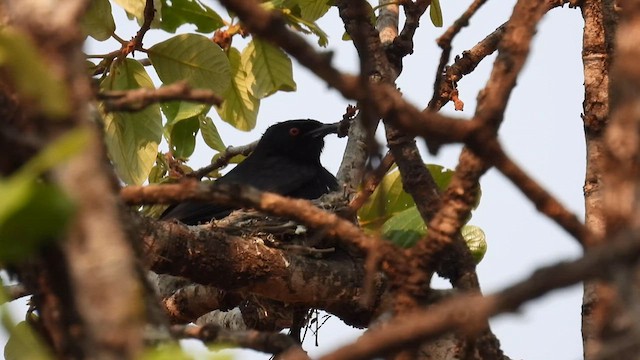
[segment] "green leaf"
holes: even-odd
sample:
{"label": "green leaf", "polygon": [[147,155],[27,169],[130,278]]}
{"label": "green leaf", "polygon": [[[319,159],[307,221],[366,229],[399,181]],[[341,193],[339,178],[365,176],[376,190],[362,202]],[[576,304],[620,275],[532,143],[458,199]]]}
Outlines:
{"label": "green leaf", "polygon": [[171,128],[170,144],[174,157],[181,159],[187,159],[192,155],[195,149],[196,141],[196,136],[199,130],[199,119],[196,117],[190,119],[184,120],[177,123]]}
{"label": "green leaf", "polygon": [[296,91],[296,84],[293,78],[292,65],[291,60],[282,50],[254,37],[253,39],[243,51],[241,57],[243,66],[247,74],[247,83],[256,98],[261,99],[270,95],[279,90],[286,91]]}
{"label": "green leaf", "polygon": [[442,27],[443,25],[443,20],[442,11],[439,2],[439,0],[431,0],[430,9],[430,17],[432,22],[434,26],[438,27]]}
{"label": "green leaf", "polygon": [[[416,205],[411,196],[404,191],[399,171],[395,167],[388,172],[374,192],[362,208],[358,212],[358,218],[361,226],[369,230],[378,230],[382,224],[397,213]],[[441,191],[445,190],[448,186],[454,174],[454,171],[435,164],[427,164],[426,167],[430,172],[436,184]]]}
{"label": "green leaf", "polygon": [[[211,90],[218,94],[224,94],[231,84],[231,70],[229,62],[223,50],[209,39],[203,36],[194,34],[181,34],[153,46],[148,51],[149,58],[163,83],[168,84],[178,81],[185,81],[193,88],[202,88]],[[163,105],[163,109],[170,122],[182,120],[203,114],[210,109],[211,105],[185,102],[174,102]],[[179,109],[166,111],[170,106]],[[177,114],[172,118],[168,113]]]}
{"label": "green leaf", "polygon": [[57,239],[65,230],[75,210],[75,206],[65,193],[55,186],[34,181],[19,180],[0,182],[0,198],[7,202],[0,206],[0,262],[13,262],[21,260],[31,255],[40,247]]}
{"label": "green leaf", "polygon": [[461,233],[477,265],[481,260],[482,260],[487,251],[487,243],[485,234],[481,228],[473,225],[466,225],[461,229]]}
{"label": "green leaf", "polygon": [[448,186],[455,173],[455,171],[436,164],[427,164],[426,166],[440,191],[444,191]]}
{"label": "green leaf", "polygon": [[410,195],[403,190],[400,172],[395,169],[386,174],[381,182],[365,204],[358,212],[359,223],[363,227],[370,230],[378,229],[384,222],[395,214],[415,205]]}
{"label": "green leaf", "polygon": [[[383,237],[398,246],[405,248],[411,248],[420,240],[426,237],[428,230],[422,219],[417,208],[414,206],[396,214],[386,221],[381,228]],[[471,225],[462,226],[461,233],[476,263],[480,262],[486,253],[487,249],[486,237],[481,228]]]}
{"label": "green leaf", "polygon": [[53,358],[35,332],[27,322],[23,321],[9,328],[10,335],[4,349],[4,356],[5,360],[51,360]]}
{"label": "green leaf", "polygon": [[[159,105],[153,104],[136,113],[120,112],[108,113],[104,115],[105,133],[105,140],[110,157],[114,164],[118,174],[126,184],[141,184],[147,179],[149,172],[155,161],[159,143],[162,137],[163,128]],[[102,90],[127,90],[141,88],[154,88],[152,81],[142,65],[133,59],[126,59],[122,62],[115,62],[109,74],[102,83]]]}
{"label": "green leaf", "polygon": [[162,0],[162,20],[160,26],[163,30],[173,33],[182,25],[187,24],[192,24],[196,26],[196,31],[203,33],[211,33],[225,24],[222,19],[214,10],[197,0],[171,0],[170,3],[166,0]]}
{"label": "green leaf", "polygon": [[209,89],[219,94],[223,93],[229,87],[231,79],[231,70],[229,62],[223,50],[209,39],[201,35],[193,34],[181,34],[153,46],[148,51],[149,57],[160,78],[166,85],[178,81],[185,81],[194,88],[200,88]]}
{"label": "green leaf", "polygon": [[85,32],[90,36],[99,41],[104,41],[110,38],[116,28],[112,13],[112,9],[109,0],[94,0],[90,2],[89,8],[82,21],[82,26]]}
{"label": "green leaf", "polygon": [[0,69],[10,77],[19,93],[32,101],[28,104],[54,118],[62,118],[68,115],[70,110],[69,96],[65,81],[57,77],[55,72],[51,71],[43,61],[47,58],[41,54],[30,39],[22,33],[8,27],[0,29]]}
{"label": "green leaf", "polygon": [[162,112],[163,112],[167,119],[167,130],[170,130],[171,126],[177,122],[199,116],[200,115],[208,113],[211,108],[211,106],[207,104],[201,104],[182,101],[173,101],[169,102],[165,102],[160,104]]}
{"label": "green leaf", "polygon": [[423,221],[421,216],[416,207],[413,206],[396,214],[387,220],[383,225],[381,229],[384,238],[389,240],[398,246],[405,248],[413,247],[418,241],[426,235],[426,226]]}
{"label": "green leaf", "polygon": [[199,117],[201,134],[206,144],[211,148],[220,152],[224,151],[226,148],[226,146],[221,138],[217,129],[211,118],[201,115]]}
{"label": "green leaf", "polygon": [[257,120],[257,115],[259,108],[260,100],[253,96],[250,92],[247,86],[247,77],[246,72],[242,65],[241,56],[238,50],[234,48],[230,48],[228,52],[228,56],[233,76],[231,85],[223,95],[224,100],[222,106],[215,108],[222,119],[238,129],[246,131],[250,130],[254,128]]}

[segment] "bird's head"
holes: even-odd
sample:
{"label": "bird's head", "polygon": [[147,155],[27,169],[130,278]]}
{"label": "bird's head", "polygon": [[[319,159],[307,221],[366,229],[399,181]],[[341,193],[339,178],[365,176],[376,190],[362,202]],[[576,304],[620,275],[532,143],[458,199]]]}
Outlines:
{"label": "bird's head", "polygon": [[303,161],[318,161],[324,145],[324,137],[331,133],[337,133],[338,129],[338,123],[329,124],[325,124],[315,120],[307,119],[301,119],[299,120],[291,120],[278,123],[269,127],[260,140],[254,152],[259,153],[268,153],[281,155]]}

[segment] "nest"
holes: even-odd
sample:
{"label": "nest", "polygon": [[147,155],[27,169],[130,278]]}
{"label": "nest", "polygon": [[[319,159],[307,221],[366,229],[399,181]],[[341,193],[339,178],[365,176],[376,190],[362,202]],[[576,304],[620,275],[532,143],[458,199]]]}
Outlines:
{"label": "nest", "polygon": [[[252,241],[261,241],[269,246],[292,251],[306,255],[318,256],[335,251],[335,239],[327,237],[325,231],[311,229],[304,225],[289,219],[266,214],[250,209],[235,210],[225,218],[218,220],[213,220],[210,224],[211,228],[233,236],[239,236]],[[347,212],[347,201],[342,197],[326,195],[312,202],[321,209],[339,214]]]}

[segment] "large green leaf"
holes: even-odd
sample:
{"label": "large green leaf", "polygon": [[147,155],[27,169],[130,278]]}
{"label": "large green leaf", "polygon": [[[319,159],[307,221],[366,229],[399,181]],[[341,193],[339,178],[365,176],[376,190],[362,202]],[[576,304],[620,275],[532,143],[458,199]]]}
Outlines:
{"label": "large green leaf", "polygon": [[222,119],[238,129],[247,131],[253,129],[256,123],[260,100],[253,96],[248,89],[246,72],[242,65],[241,56],[238,50],[234,48],[230,48],[228,52],[229,61],[231,65],[233,77],[231,85],[223,95],[225,100],[221,106],[216,108],[219,115]]}
{"label": "large green leaf", "polygon": [[19,93],[32,101],[28,104],[37,108],[53,118],[63,118],[70,112],[68,91],[64,81],[56,77],[56,73],[50,70],[44,62],[45,56],[39,53],[32,41],[22,33],[8,27],[0,28],[0,68],[11,78]]}
{"label": "large green leaf", "polygon": [[82,21],[82,26],[85,32],[90,36],[99,41],[103,41],[109,39],[114,32],[116,28],[112,13],[112,9],[109,0],[94,0],[90,2],[89,8]]}
{"label": "large green leaf", "polygon": [[254,38],[243,51],[241,57],[243,66],[247,76],[246,81],[252,93],[256,98],[261,99],[274,93],[279,90],[286,91],[296,91],[296,84],[293,78],[292,66],[291,59],[280,49],[275,47],[264,41]]}
{"label": "large green leaf", "polygon": [[220,152],[225,151],[226,147],[222,139],[221,138],[217,129],[211,118],[203,115],[199,116],[201,134],[206,144],[211,148]]}
{"label": "large green leaf", "polygon": [[178,81],[185,81],[194,88],[210,89],[221,95],[228,88],[231,80],[231,70],[229,61],[220,47],[205,36],[194,34],[181,34],[153,46],[148,51],[149,57],[160,78],[166,85]]}
{"label": "large green leaf", "polygon": [[[186,81],[191,87],[196,88],[210,89],[218,94],[224,94],[229,87],[231,80],[231,70],[229,62],[223,50],[209,39],[203,36],[195,34],[181,34],[153,46],[148,51],[149,57],[159,77],[166,85],[178,81]],[[186,102],[174,102],[162,106],[170,122],[178,121],[197,116],[206,112],[210,109],[210,105]],[[180,110],[170,111],[180,115],[172,117],[168,114],[167,107],[176,107]]]}
{"label": "large green leaf", "polygon": [[[394,167],[391,171],[386,174],[381,182],[374,192],[362,208],[358,212],[358,216],[361,226],[370,230],[377,230],[383,223],[396,214],[409,208],[415,206],[415,204],[411,196],[404,191],[399,171]],[[427,164],[426,166],[433,178],[436,184],[441,191],[447,188],[453,176],[454,171],[435,164]]]}
{"label": "large green leaf", "polygon": [[[141,184],[147,179],[149,172],[155,161],[159,143],[162,137],[163,128],[159,105],[153,104],[136,113],[122,112],[114,112],[105,114],[104,118],[105,128],[105,138],[108,151],[118,174],[126,184]],[[114,63],[110,72],[101,85],[103,90],[127,90],[141,88],[154,88],[152,81],[142,65],[133,59],[125,59],[124,61]]]}
{"label": "large green leaf", "polygon": [[171,0],[170,2],[166,0],[162,0],[162,20],[160,27],[164,30],[173,33],[182,25],[187,24],[192,24],[196,26],[196,31],[203,33],[210,33],[224,25],[222,18],[212,9],[201,2],[197,0]]}

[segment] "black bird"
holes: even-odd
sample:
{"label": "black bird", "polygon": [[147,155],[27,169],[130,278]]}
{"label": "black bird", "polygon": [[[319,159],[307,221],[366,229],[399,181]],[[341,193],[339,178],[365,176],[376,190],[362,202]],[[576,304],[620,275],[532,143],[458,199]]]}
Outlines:
{"label": "black bird", "polygon": [[[309,119],[283,121],[269,127],[259,141],[254,151],[243,161],[225,175],[215,181],[226,185],[231,183],[249,185],[264,191],[268,191],[295,198],[315,199],[326,193],[339,189],[337,179],[320,164],[320,155],[324,146],[324,137],[331,133],[337,133],[339,123],[327,124]],[[159,218],[164,220],[175,219],[189,225],[194,225],[227,216],[234,209],[210,203],[189,201],[168,208]]]}

